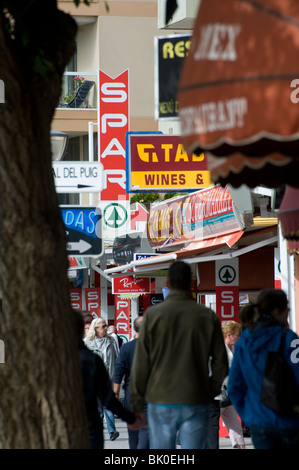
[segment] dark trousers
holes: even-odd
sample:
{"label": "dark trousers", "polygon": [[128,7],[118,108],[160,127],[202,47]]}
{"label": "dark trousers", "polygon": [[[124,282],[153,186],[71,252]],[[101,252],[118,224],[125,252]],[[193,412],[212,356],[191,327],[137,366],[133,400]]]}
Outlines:
{"label": "dark trousers", "polygon": [[94,430],[89,432],[89,438],[90,448],[93,449],[104,449],[104,441],[103,430],[103,426],[99,426],[99,428],[98,430]]}
{"label": "dark trousers", "polygon": [[213,401],[209,403],[208,412],[208,418],[207,441],[207,449],[219,449],[219,430],[220,408],[220,401],[218,400],[213,400]]}

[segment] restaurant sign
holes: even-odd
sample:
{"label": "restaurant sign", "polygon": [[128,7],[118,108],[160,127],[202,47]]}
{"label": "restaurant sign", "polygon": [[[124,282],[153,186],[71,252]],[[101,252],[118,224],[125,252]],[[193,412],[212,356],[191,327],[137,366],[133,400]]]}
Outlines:
{"label": "restaurant sign", "polygon": [[230,233],[244,229],[244,220],[232,198],[227,187],[215,186],[198,191],[189,195],[180,197],[155,205],[150,211],[147,224],[147,235],[149,243],[153,247],[163,247],[177,244],[188,243],[197,240],[204,240],[213,237]]}
{"label": "restaurant sign", "polygon": [[140,133],[128,132],[126,136],[127,186],[127,192],[164,191],[192,191],[211,185],[210,174],[208,170],[206,157],[203,153],[199,155],[187,153],[184,149],[182,145],[180,136],[171,135],[167,135],[160,133]]}

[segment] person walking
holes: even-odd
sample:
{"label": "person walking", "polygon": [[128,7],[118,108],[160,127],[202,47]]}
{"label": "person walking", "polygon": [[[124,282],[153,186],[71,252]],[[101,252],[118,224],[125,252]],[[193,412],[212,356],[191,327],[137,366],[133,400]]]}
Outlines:
{"label": "person walking", "polygon": [[[93,320],[88,331],[84,341],[87,347],[95,353],[99,355],[103,361],[108,373],[112,385],[114,371],[117,355],[116,345],[114,339],[107,334],[107,330],[108,326],[104,318],[100,317]],[[106,420],[107,427],[110,438],[112,441],[119,437],[119,432],[116,430],[115,423],[114,413],[104,406],[103,410]]]}
{"label": "person walking", "polygon": [[117,334],[117,330],[115,325],[109,325],[107,333],[115,340],[117,353],[119,353],[119,351],[123,343],[123,339]]}
{"label": "person walking", "polygon": [[[133,326],[136,333],[134,339],[123,345],[117,358],[114,374],[114,382],[113,389],[116,397],[118,398],[120,393],[120,389],[123,379],[124,381],[123,385],[124,391],[124,405],[127,409],[131,409],[129,388],[130,374],[140,328],[143,316],[139,316],[134,321]],[[128,437],[130,449],[149,449],[149,444],[148,431],[147,427],[142,427],[138,430],[131,430],[129,425],[128,428]]]}
{"label": "person walking", "polygon": [[102,359],[87,348],[82,339],[85,333],[84,330],[85,323],[82,315],[80,311],[74,310],[76,320],[79,348],[79,355],[81,367],[83,384],[83,389],[89,434],[90,449],[104,449],[103,424],[98,405],[99,402],[128,424],[129,429],[137,430],[141,424],[140,419],[135,416],[132,412],[125,408],[119,400],[115,396],[112,389],[110,379]]}
{"label": "person walking", "polygon": [[[233,448],[238,449],[246,449],[241,422],[239,418],[237,413],[232,404],[222,407],[220,401],[220,415],[225,426],[226,426]],[[229,368],[230,368],[233,358],[234,348],[236,343],[240,337],[241,331],[241,327],[239,323],[234,321],[224,321],[221,325],[226,349],[228,358]],[[227,389],[228,375],[224,381],[222,387]]]}
{"label": "person walking", "polygon": [[294,348],[298,343],[298,337],[295,332],[289,329],[288,318],[289,310],[287,296],[281,289],[264,289],[258,296],[256,304],[250,304],[240,317],[246,320],[246,326],[235,346],[235,350],[229,374],[228,391],[230,398],[241,419],[250,429],[253,444],[256,449],[299,449],[299,417],[288,416],[273,410],[261,402],[261,396],[266,360],[269,351],[278,351],[284,331],[285,333],[285,341],[283,351],[284,358],[292,371],[299,389],[299,370],[298,361],[294,360]]}
{"label": "person walking", "polygon": [[196,303],[192,297],[190,290],[191,282],[191,270],[189,265],[181,261],[172,264],[168,273],[170,292],[165,300],[157,305],[147,309],[140,330],[132,367],[130,381],[130,391],[132,412],[144,416],[145,397],[147,401],[147,412],[150,449],[176,449],[177,432],[179,434],[181,449],[206,449],[206,432],[208,416],[208,404],[221,390],[221,385],[228,372],[228,362],[219,319],[212,310]]}

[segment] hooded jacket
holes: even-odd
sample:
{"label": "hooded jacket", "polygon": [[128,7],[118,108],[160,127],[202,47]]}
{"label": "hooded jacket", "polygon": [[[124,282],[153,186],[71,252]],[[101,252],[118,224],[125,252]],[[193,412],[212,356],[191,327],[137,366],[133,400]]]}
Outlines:
{"label": "hooded jacket", "polygon": [[[265,366],[268,351],[278,351],[284,327],[277,323],[270,317],[266,316],[261,318],[255,323],[244,331],[235,345],[233,361],[229,372],[228,389],[228,394],[242,421],[249,427],[253,425],[266,428],[286,429],[287,428],[299,428],[299,418],[285,417],[271,410],[260,401]],[[291,330],[287,330],[285,338],[284,355],[294,374],[296,381],[299,387],[299,340],[297,335]]]}

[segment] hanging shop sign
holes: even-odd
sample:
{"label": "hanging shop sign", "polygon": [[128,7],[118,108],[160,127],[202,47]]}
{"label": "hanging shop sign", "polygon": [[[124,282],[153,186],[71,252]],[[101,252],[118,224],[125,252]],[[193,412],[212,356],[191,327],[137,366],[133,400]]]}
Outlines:
{"label": "hanging shop sign", "polygon": [[70,289],[70,300],[72,308],[76,310],[82,310],[82,289],[80,288],[76,288],[78,289]]}
{"label": "hanging shop sign", "polygon": [[193,193],[189,195],[176,198],[168,202],[158,204],[151,209],[147,224],[147,235],[149,243],[153,247],[161,247],[185,243],[189,243],[196,240],[202,240],[242,230],[245,226],[243,217],[239,211],[231,196],[227,187],[223,188],[219,186],[216,186]]}
{"label": "hanging shop sign", "polygon": [[123,339],[128,342],[130,338],[130,299],[122,299],[117,295],[115,299],[115,323],[117,334]]}
{"label": "hanging shop sign", "polygon": [[126,133],[129,129],[129,83],[128,70],[113,79],[99,69],[99,92],[98,115],[98,157],[103,167],[103,188],[99,196],[99,206],[103,211],[103,235],[104,239],[114,239],[117,233],[124,233],[130,226],[129,209],[130,205],[129,200],[129,195],[126,191],[126,154],[125,150],[126,142]]}
{"label": "hanging shop sign", "polygon": [[166,135],[159,133],[138,133],[128,132],[126,139],[127,183],[127,192],[133,192],[156,191],[192,191],[211,185],[210,174],[208,170],[206,157],[203,153],[199,155],[193,154],[188,154],[184,149],[182,145],[180,136]]}
{"label": "hanging shop sign", "polygon": [[177,88],[183,63],[189,51],[191,43],[191,35],[181,35],[177,34],[159,37],[155,37],[155,116],[156,120],[161,119],[178,119],[179,103],[177,99]]}
{"label": "hanging shop sign", "polygon": [[135,279],[131,276],[126,276],[122,277],[117,277],[112,279],[112,294],[141,294],[150,293],[151,289],[150,282],[150,278],[144,277],[146,278],[137,278]]}
{"label": "hanging shop sign", "polygon": [[100,308],[101,302],[100,288],[95,287],[93,288],[85,288],[85,294],[86,312],[96,318],[101,316],[101,312]]}
{"label": "hanging shop sign", "polygon": [[232,259],[219,260],[215,262],[215,274],[216,296],[216,312],[220,319],[220,321],[229,321],[227,320],[239,321],[239,261],[237,257]]}

